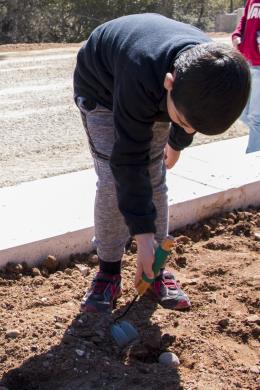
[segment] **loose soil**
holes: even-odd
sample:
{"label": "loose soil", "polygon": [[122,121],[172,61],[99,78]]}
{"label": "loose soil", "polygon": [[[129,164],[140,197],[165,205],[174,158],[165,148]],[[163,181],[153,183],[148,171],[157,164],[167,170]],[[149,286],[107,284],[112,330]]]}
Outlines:
{"label": "loose soil", "polygon": [[[207,390],[230,389],[257,389],[257,379],[260,369],[257,348],[260,328],[257,310],[259,306],[260,220],[260,208],[236,211],[223,214],[175,232],[176,246],[168,260],[168,266],[180,281],[184,290],[189,294],[192,304],[190,311],[178,312],[163,308],[148,295],[138,301],[126,317],[136,328],[140,334],[140,342],[121,351],[110,335],[111,319],[121,313],[135,294],[133,282],[136,264],[136,244],[132,242],[126,252],[123,263],[124,293],[111,315],[80,314],[79,309],[80,300],[97,270],[97,255],[73,254],[66,264],[59,264],[59,260],[51,256],[36,268],[28,269],[26,264],[9,264],[0,274],[1,295],[0,314],[0,355],[1,385],[11,390],[46,390],[103,389],[111,390],[196,389]],[[159,354],[166,351],[174,352],[180,358],[180,364],[176,369],[158,364]]]}

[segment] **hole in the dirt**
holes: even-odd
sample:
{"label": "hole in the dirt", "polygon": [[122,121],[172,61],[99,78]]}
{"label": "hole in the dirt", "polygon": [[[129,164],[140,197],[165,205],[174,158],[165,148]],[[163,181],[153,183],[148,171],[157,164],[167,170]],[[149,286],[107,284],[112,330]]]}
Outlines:
{"label": "hole in the dirt", "polygon": [[154,363],[158,363],[158,361],[159,357],[162,352],[161,350],[147,351],[149,350],[141,351],[135,351],[135,352],[131,354],[134,359],[143,363],[153,364]]}
{"label": "hole in the dirt", "polygon": [[167,351],[168,347],[173,345],[176,341],[176,336],[165,333],[161,338],[156,340],[155,335],[153,338],[145,340],[143,343],[134,345],[131,350],[130,355],[131,358],[138,361],[149,364],[158,363],[159,357],[163,352]]}

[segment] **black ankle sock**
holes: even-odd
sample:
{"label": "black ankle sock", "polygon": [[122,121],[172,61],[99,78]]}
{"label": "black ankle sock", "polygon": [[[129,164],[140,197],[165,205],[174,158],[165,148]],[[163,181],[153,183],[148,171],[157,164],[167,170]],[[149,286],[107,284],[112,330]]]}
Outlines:
{"label": "black ankle sock", "polygon": [[116,274],[120,274],[121,270],[121,260],[116,262],[106,262],[100,259],[99,260],[99,267],[101,272],[110,274],[114,275]]}

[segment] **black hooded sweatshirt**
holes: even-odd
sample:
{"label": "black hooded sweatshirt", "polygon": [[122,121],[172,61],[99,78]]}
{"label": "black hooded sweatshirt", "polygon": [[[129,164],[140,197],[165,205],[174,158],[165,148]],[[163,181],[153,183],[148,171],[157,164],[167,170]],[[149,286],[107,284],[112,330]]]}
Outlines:
{"label": "black hooded sweatshirt", "polygon": [[[125,219],[131,235],[155,232],[156,209],[152,201],[152,188],[148,172],[150,144],[153,135],[152,128],[155,121],[170,122],[166,105],[166,91],[164,87],[164,80],[167,72],[173,72],[175,59],[184,51],[198,44],[210,41],[208,37],[200,30],[190,25],[178,22],[157,14],[140,14],[121,17],[103,24],[95,29],[78,53],[76,66],[74,74],[74,97],[82,96],[87,98],[86,103],[91,110],[98,103],[111,110],[114,118],[116,137],[110,161],[110,165],[115,179],[119,208]],[[178,124],[172,123],[168,142],[173,149],[181,150],[191,144],[193,136],[187,134]]]}

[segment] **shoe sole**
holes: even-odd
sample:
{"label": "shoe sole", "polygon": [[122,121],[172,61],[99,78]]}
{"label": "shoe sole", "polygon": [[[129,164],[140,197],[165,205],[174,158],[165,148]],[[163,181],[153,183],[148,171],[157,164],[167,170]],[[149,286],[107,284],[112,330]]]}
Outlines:
{"label": "shoe sole", "polygon": [[168,298],[167,298],[163,300],[160,297],[154,290],[150,288],[147,292],[147,295],[149,295],[155,300],[164,308],[168,309],[181,310],[186,310],[190,308],[191,306],[189,299],[181,299],[178,301],[174,301],[174,299]]}
{"label": "shoe sole", "polygon": [[168,309],[181,310],[185,310],[190,309],[191,305],[191,303],[185,300],[182,300],[178,301],[174,306],[174,301],[170,299],[167,299],[163,301],[159,301],[160,305],[165,308]]}

